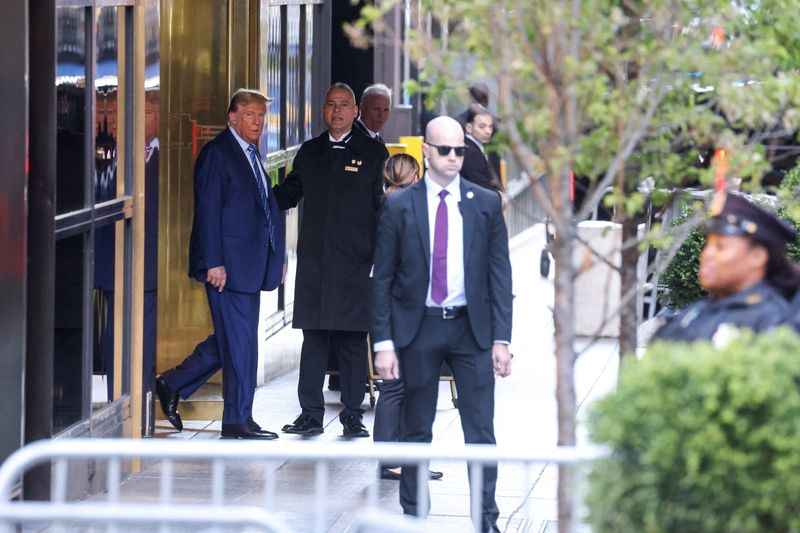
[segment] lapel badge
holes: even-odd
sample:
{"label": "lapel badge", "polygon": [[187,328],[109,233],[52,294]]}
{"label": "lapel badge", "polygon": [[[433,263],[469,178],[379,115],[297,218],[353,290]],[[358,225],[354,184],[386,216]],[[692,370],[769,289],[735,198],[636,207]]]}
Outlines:
{"label": "lapel badge", "polygon": [[359,168],[358,167],[350,166],[345,166],[344,169],[345,171],[352,172],[358,172],[359,170]]}
{"label": "lapel badge", "polygon": [[352,161],[351,159],[351,164],[356,164],[356,160],[354,158]]}
{"label": "lapel badge", "polygon": [[468,199],[472,199],[474,196],[474,195],[473,191],[468,191],[466,194],[466,198]]}
{"label": "lapel badge", "polygon": [[359,160],[355,163],[357,163],[357,165],[361,166],[362,164],[362,160]]}

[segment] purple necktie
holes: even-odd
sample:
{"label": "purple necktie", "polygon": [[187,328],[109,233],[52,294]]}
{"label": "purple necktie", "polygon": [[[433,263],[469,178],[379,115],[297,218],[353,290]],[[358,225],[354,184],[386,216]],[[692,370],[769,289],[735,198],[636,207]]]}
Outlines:
{"label": "purple necktie", "polygon": [[436,213],[435,221],[432,266],[431,295],[434,302],[441,304],[446,298],[448,293],[447,284],[447,252],[448,230],[448,216],[445,198],[448,193],[447,189],[439,192],[440,201]]}

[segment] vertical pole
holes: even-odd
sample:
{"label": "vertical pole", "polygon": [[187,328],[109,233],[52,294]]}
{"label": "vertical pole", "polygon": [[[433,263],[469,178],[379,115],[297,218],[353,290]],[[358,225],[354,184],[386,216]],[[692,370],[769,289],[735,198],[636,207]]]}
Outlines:
{"label": "vertical pole", "polygon": [[[27,347],[25,359],[25,408],[17,412],[24,421],[24,443],[50,438],[52,431],[53,393],[53,354],[55,279],[55,220],[56,152],[56,15],[55,0],[40,0],[29,15],[29,96],[37,104],[29,110],[28,135],[29,141],[27,295]],[[25,499],[50,499],[50,469],[47,463],[29,470],[23,477],[23,494]],[[7,9],[1,19],[13,25]],[[10,104],[15,100],[5,95],[3,101]],[[0,34],[7,37],[12,35],[4,30]],[[5,112],[10,124],[16,123]],[[2,350],[10,355],[15,352]],[[15,53],[6,56],[17,57]]]}

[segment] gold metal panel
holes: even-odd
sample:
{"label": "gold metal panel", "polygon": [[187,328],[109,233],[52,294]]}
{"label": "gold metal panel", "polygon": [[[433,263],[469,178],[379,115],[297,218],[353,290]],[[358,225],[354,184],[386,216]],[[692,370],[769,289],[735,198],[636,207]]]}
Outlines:
{"label": "gold metal panel", "polygon": [[[216,400],[190,401],[181,402],[180,407],[181,416],[183,420],[221,420],[223,412],[223,403],[221,399]],[[156,420],[166,420],[159,408],[156,408]]]}
{"label": "gold metal panel", "polygon": [[[133,139],[132,145],[133,179],[133,247],[131,320],[131,353],[130,376],[131,398],[131,437],[138,438],[142,435],[142,393],[143,357],[144,277],[145,199],[144,158],[145,144],[144,119],[145,97],[144,93],[145,77],[145,51],[144,2],[137,2],[132,11],[133,19],[133,81],[126,86],[133,89]],[[125,10],[120,9],[120,29],[125,27]],[[138,470],[138,462],[134,462],[133,468]]]}
{"label": "gold metal panel", "polygon": [[[223,411],[222,390],[221,384],[207,384],[195,393],[190,400],[181,401],[180,406],[181,418],[188,420],[221,420]],[[158,406],[156,406],[157,420],[166,420]]]}

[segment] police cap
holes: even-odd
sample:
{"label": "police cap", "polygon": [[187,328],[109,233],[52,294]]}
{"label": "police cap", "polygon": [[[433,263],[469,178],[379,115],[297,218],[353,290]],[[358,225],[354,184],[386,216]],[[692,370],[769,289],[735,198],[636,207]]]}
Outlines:
{"label": "police cap", "polygon": [[791,225],[748,200],[744,195],[734,193],[718,192],[712,201],[710,210],[712,217],[707,227],[707,232],[721,235],[744,236],[760,241],[771,247],[781,248],[796,239],[798,233]]}

